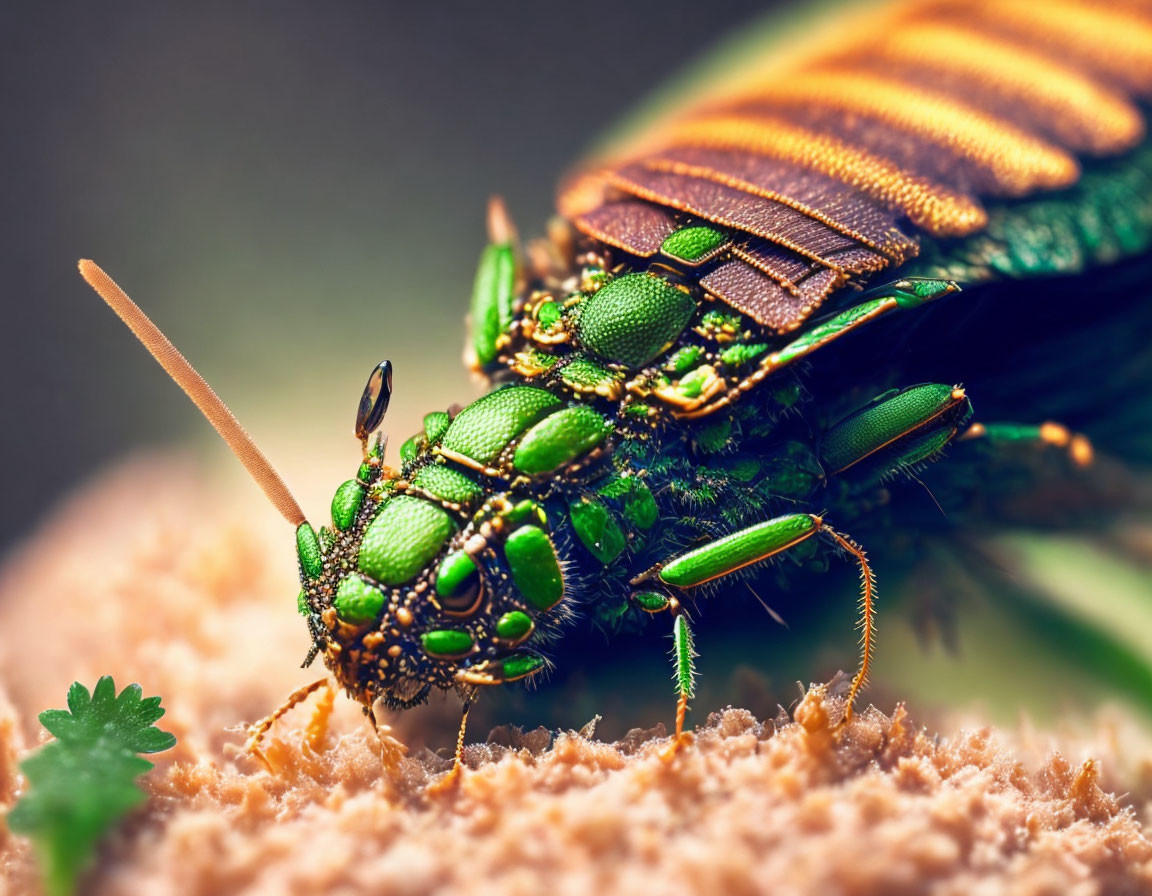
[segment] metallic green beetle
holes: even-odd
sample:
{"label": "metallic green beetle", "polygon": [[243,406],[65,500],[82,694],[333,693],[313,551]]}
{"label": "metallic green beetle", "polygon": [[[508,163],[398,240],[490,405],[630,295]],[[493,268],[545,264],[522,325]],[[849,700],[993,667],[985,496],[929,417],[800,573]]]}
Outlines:
{"label": "metallic green beetle", "polygon": [[[675,754],[693,687],[692,602],[726,594],[730,583],[763,574],[771,557],[819,570],[829,555],[842,555],[860,568],[861,658],[848,695],[846,720],[872,660],[875,592],[872,565],[841,525],[882,530],[902,481],[947,453],[956,473],[941,496],[958,507],[981,490],[979,464],[1014,445],[1038,456],[1055,449],[1070,476],[1093,461],[1089,440],[1056,423],[974,425],[960,363],[943,382],[907,378],[946,362],[991,327],[1041,341],[1097,311],[1082,302],[1085,282],[1106,302],[1124,290],[1125,259],[1142,260],[1152,240],[1152,157],[1135,100],[1152,94],[1152,20],[1130,9],[1077,8],[1075,27],[1056,26],[1026,5],[932,3],[907,7],[806,54],[780,53],[686,99],[664,120],[600,156],[564,181],[548,239],[521,244],[500,202],[494,200],[472,300],[470,355],[492,391],[460,410],[430,412],[391,468],[378,435],[392,386],[388,361],[374,369],[359,405],[355,431],[362,445],[361,465],[332,498],[332,524],[315,531],[259,452],[195,372],[98,267],[83,261],[82,272],[208,416],[295,528],[302,586],[298,604],[329,672],[368,711],[377,700],[399,710],[422,702],[433,688],[459,691],[466,709],[485,687],[538,677],[577,612],[613,628],[664,615],[674,636],[677,698]],[[906,353],[912,319],[931,317],[932,331]],[[1107,27],[1124,39],[1103,45],[1091,38]],[[274,716],[253,731],[256,744]]]}

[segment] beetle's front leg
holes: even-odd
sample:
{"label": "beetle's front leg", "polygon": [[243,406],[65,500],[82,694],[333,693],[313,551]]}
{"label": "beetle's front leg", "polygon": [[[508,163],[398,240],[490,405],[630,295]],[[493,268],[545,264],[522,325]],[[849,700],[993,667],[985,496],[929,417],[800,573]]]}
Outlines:
{"label": "beetle's front leg", "polygon": [[248,738],[243,748],[244,752],[254,757],[263,764],[268,771],[274,773],[274,769],[261,748],[264,738],[278,720],[294,708],[305,701],[311,694],[323,687],[328,687],[329,699],[321,703],[316,716],[308,727],[308,740],[310,747],[317,748],[326,731],[328,716],[331,710],[330,696],[334,694],[327,676],[300,688],[287,697],[282,705],[272,713],[248,728]]}
{"label": "beetle's front leg", "polygon": [[[684,593],[781,553],[820,533],[836,547],[852,556],[859,566],[861,577],[860,615],[861,655],[858,670],[852,681],[841,727],[851,719],[854,699],[867,680],[872,657],[875,632],[874,612],[875,596],[875,578],[864,551],[851,539],[828,526],[820,516],[800,513],[782,516],[746,528],[683,553],[632,579],[633,586],[655,579],[665,586]],[[632,599],[648,612],[673,612],[677,687],[677,735],[671,751],[673,755],[683,741],[683,717],[693,692],[694,659],[691,631],[678,599],[653,591],[635,593]]]}

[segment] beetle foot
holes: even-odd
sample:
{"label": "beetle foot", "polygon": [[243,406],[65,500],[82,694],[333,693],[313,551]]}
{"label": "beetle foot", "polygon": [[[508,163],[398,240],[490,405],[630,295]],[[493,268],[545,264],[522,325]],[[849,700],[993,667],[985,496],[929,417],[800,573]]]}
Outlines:
{"label": "beetle foot", "polygon": [[453,793],[458,789],[463,776],[461,763],[455,763],[450,770],[438,779],[427,785],[425,791],[427,795],[435,797]]}
{"label": "beetle foot", "polygon": [[682,749],[694,743],[694,735],[690,732],[681,732],[672,738],[670,742],[659,754],[661,761],[668,763],[672,762]]}

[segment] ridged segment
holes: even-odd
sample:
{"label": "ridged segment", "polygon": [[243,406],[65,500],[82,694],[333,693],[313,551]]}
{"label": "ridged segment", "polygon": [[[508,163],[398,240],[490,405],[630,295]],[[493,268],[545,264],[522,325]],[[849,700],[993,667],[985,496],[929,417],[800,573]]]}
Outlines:
{"label": "ridged segment", "polygon": [[784,119],[717,114],[671,125],[660,137],[661,144],[747,151],[807,167],[837,179],[902,212],[917,226],[935,235],[961,236],[978,230],[986,223],[987,215],[978,200],[905,171],[887,160],[834,138],[796,126]]}
{"label": "ridged segment", "polygon": [[950,4],[952,15],[977,27],[1008,35],[1023,44],[1035,46],[1046,55],[1070,62],[1098,77],[1145,96],[1152,94],[1152,19],[1146,7],[1141,13],[1139,5],[1129,9],[1111,8],[1101,2],[1066,0],[1035,2],[1027,0],[965,0]]}
{"label": "ridged segment", "polygon": [[[753,89],[741,97],[740,104],[755,104],[758,115],[779,115],[793,109],[802,115],[818,110],[835,112],[823,125],[832,132],[837,124],[849,125],[863,116],[882,123],[885,130],[898,132],[902,143],[913,147],[916,154],[950,152],[967,161],[976,170],[987,174],[982,183],[989,192],[1005,195],[1022,195],[1031,190],[1062,187],[1074,183],[1080,168],[1072,155],[1002,119],[949,95],[861,71],[845,68],[808,71],[765,87]],[[704,120],[718,113],[703,113]],[[862,129],[854,129],[859,139]]]}
{"label": "ridged segment", "polygon": [[718,267],[700,280],[702,286],[725,302],[763,325],[779,332],[792,330],[811,314],[839,279],[838,272],[828,269],[821,270],[799,282],[794,292],[785,289],[768,276],[745,262],[733,260]]}
{"label": "ridged segment", "polygon": [[1044,133],[1078,151],[1100,154],[1120,152],[1135,145],[1143,135],[1143,123],[1137,108],[1121,92],[1095,80],[1061,60],[1043,54],[995,34],[985,34],[956,23],[923,22],[904,27],[860,55],[859,64],[875,63],[938,90],[962,91],[999,115],[1015,114],[1036,131]]}
{"label": "ridged segment", "polygon": [[658,206],[634,200],[624,200],[606,204],[586,214],[575,217],[572,221],[580,231],[609,245],[642,257],[649,257],[657,252],[666,238],[677,229],[675,221],[670,213]]}
{"label": "ridged segment", "polygon": [[[731,229],[731,244],[699,268],[718,296],[743,295],[755,275],[730,261],[738,260],[772,283],[754,305],[778,327],[795,328],[821,300],[790,303],[781,291],[798,297],[805,274],[788,270],[788,252],[843,275],[818,281],[832,291],[849,279],[900,263],[918,254],[918,232],[935,238],[966,237],[985,229],[990,221],[982,197],[1030,197],[1074,186],[1083,175],[1078,155],[1112,155],[1133,149],[1146,129],[1136,99],[1152,97],[1152,3],[1085,0],[923,0],[861,13],[851,27],[815,29],[807,46],[801,33],[777,58],[763,57],[683,103],[632,140],[565,181],[558,197],[561,213],[582,223],[625,194],[655,220],[661,207],[683,225],[685,214]],[[783,209],[807,218],[851,242],[846,246],[829,242],[826,229],[800,227]],[[1100,240],[1121,241],[1108,230],[1121,224],[1105,219]],[[776,243],[782,249],[760,255],[763,246],[747,236]]]}
{"label": "ridged segment", "polygon": [[639,197],[700,216],[706,220],[757,235],[818,261],[825,254],[855,245],[853,240],[802,213],[785,205],[726,186],[687,175],[656,170],[640,165],[626,166],[614,175],[612,181],[614,186]]}

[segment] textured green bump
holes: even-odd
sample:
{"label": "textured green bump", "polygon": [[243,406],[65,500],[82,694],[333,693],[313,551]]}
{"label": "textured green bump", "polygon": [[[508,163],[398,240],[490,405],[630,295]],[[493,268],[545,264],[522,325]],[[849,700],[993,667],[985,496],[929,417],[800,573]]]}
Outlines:
{"label": "textured green bump", "polygon": [[661,580],[670,585],[681,587],[694,587],[775,554],[812,534],[817,528],[816,521],[807,514],[794,514],[776,518],[742,530],[690,551],[665,564],[659,575]]}
{"label": "textured green bump", "polygon": [[600,495],[620,500],[623,514],[626,520],[639,529],[646,530],[652,527],[658,519],[658,507],[650,490],[643,480],[634,475],[622,475],[611,480],[598,490]]}
{"label": "textured green bump", "polygon": [[531,475],[551,472],[575,459],[601,442],[611,432],[612,427],[599,412],[586,405],[577,405],[556,412],[535,425],[525,434],[515,452],[513,460],[514,467],[521,472]]}
{"label": "textured green bump", "polygon": [[316,579],[321,574],[323,566],[323,559],[319,541],[315,531],[309,523],[303,521],[296,531],[297,556],[302,570],[307,578]]}
{"label": "textured green bump", "polygon": [[498,678],[506,682],[515,681],[529,676],[544,667],[545,661],[540,655],[525,653],[516,653],[500,661]]}
{"label": "textured green bump", "polygon": [[464,473],[454,468],[441,464],[430,464],[420,469],[413,479],[412,484],[447,502],[460,505],[467,505],[483,496],[482,488]]}
{"label": "textured green bump", "polygon": [[621,374],[606,367],[602,364],[590,358],[576,356],[560,370],[560,379],[572,389],[582,392],[605,391],[613,388],[617,382],[624,378]]}
{"label": "textured green bump", "polygon": [[929,278],[909,278],[895,282],[892,288],[892,294],[901,308],[906,309],[916,308],[925,303],[955,292],[960,291],[960,286],[955,281]]}
{"label": "textured green bump", "polygon": [[353,524],[362,504],[366,489],[356,479],[345,481],[335,492],[331,505],[331,510],[334,527],[339,530],[346,530]]}
{"label": "textured green bump", "polygon": [[422,646],[427,653],[435,657],[446,658],[453,658],[463,656],[472,650],[474,640],[468,631],[454,629],[428,631],[421,636]]}
{"label": "textured green bump", "polygon": [[511,322],[515,275],[515,258],[512,246],[505,244],[490,244],[482,253],[474,283],[471,306],[472,343],[478,360],[481,364],[487,364],[496,357],[496,342]]}
{"label": "textured green bump", "polygon": [[469,555],[462,551],[457,551],[447,555],[440,565],[437,575],[435,587],[438,595],[445,598],[456,597],[477,573],[477,568],[475,563]]}
{"label": "textured green bump", "polygon": [[605,359],[633,368],[643,367],[668,347],[684,329],[697,306],[690,295],[657,276],[646,273],[634,273],[616,277],[583,303],[578,322],[578,333],[583,344]]}
{"label": "textured green bump", "polygon": [[714,377],[714,372],[704,368],[698,368],[684,376],[677,384],[677,391],[682,395],[688,398],[698,398],[710,378]]}
{"label": "textured green bump", "polygon": [[308,601],[306,592],[302,589],[298,592],[297,603],[297,609],[299,614],[303,616],[308,616],[311,612],[311,608]]}
{"label": "textured green bump", "polygon": [[504,514],[505,521],[510,524],[517,525],[531,520],[546,524],[547,520],[543,507],[537,502],[531,499],[524,499],[516,504],[513,508]]}
{"label": "textured green bump", "polygon": [[400,457],[403,463],[410,463],[417,457],[421,444],[424,438],[423,432],[419,432],[408,439],[400,446],[399,453]]}
{"label": "textured green bump", "polygon": [[556,605],[563,597],[563,579],[559,561],[554,548],[546,533],[536,526],[525,525],[511,533],[505,542],[504,551],[516,587],[528,602],[537,609],[546,610]]}
{"label": "textured green bump", "polygon": [[954,387],[942,384],[923,384],[910,387],[895,393],[887,393],[832,427],[823,437],[820,448],[820,458],[827,473],[833,473],[849,467],[903,436],[931,423],[957,404],[957,400],[953,395]]}
{"label": "textured green bump", "polygon": [[445,411],[435,411],[427,414],[423,419],[425,437],[429,443],[436,443],[443,435],[450,424],[451,420],[450,416]]}
{"label": "textured green bump", "polygon": [[755,359],[766,352],[768,348],[767,344],[757,343],[736,343],[722,350],[719,355],[721,361],[725,364],[732,366],[739,366]]}
{"label": "textured green bump", "polygon": [[530,386],[512,386],[489,393],[464,408],[451,423],[441,442],[441,448],[467,456],[480,463],[488,464],[517,436],[546,413],[562,405],[561,400],[546,390]]}
{"label": "textured green bump", "polygon": [[454,524],[446,512],[438,506],[416,497],[401,495],[387,501],[365,532],[358,559],[358,569],[376,581],[388,585],[399,585],[408,582],[437,554],[454,529]]}
{"label": "textured green bump", "polygon": [[726,234],[709,226],[695,225],[682,228],[669,235],[662,243],[661,250],[665,255],[687,262],[698,262],[727,244],[728,238]]}
{"label": "textured green bump", "polygon": [[541,330],[546,331],[552,328],[562,315],[562,310],[560,305],[556,301],[549,300],[540,304],[536,310],[536,320]]}
{"label": "textured green bump", "polygon": [[665,365],[665,369],[674,374],[682,374],[690,370],[700,362],[705,354],[703,348],[697,345],[688,345],[679,349],[671,355]]}
{"label": "textured green bump", "polygon": [[373,620],[384,606],[384,595],[380,590],[357,575],[351,573],[340,580],[333,604],[339,617],[344,621],[354,625],[358,625]]}
{"label": "textured green bump", "polygon": [[498,620],[496,624],[496,633],[498,638],[510,642],[519,642],[529,635],[533,629],[534,625],[530,617],[524,612],[518,610],[505,613]]}
{"label": "textured green bump", "polygon": [[665,595],[657,592],[640,592],[632,595],[632,598],[640,608],[647,612],[652,613],[660,612],[666,610],[670,604],[669,598]]}
{"label": "textured green bump", "polygon": [[570,518],[577,536],[587,549],[603,564],[611,563],[624,549],[626,545],[625,536],[610,511],[598,500],[583,498],[571,503],[569,507]]}

